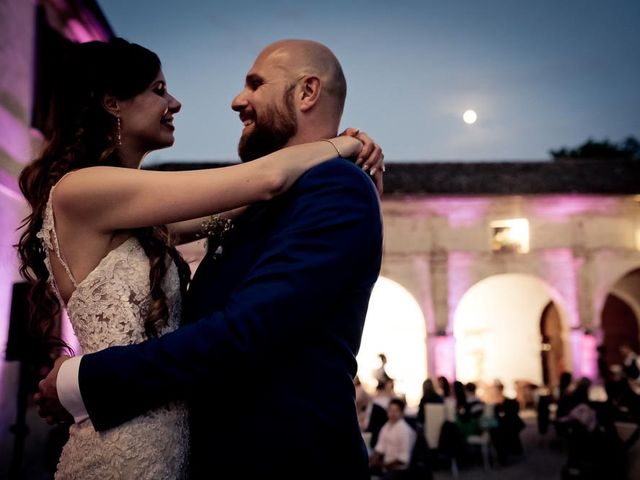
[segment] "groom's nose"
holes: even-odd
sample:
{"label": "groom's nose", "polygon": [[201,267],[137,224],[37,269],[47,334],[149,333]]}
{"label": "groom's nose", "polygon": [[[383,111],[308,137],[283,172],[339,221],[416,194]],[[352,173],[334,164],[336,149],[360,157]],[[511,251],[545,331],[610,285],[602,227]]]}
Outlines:
{"label": "groom's nose", "polygon": [[232,99],[231,106],[232,110],[239,112],[243,110],[247,105],[247,101],[245,93],[243,89],[237,96]]}

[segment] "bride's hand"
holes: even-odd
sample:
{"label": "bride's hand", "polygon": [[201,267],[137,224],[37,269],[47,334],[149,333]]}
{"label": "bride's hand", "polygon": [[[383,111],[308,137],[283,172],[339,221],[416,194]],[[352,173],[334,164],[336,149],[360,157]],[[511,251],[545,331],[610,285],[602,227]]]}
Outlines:
{"label": "bride's hand", "polygon": [[378,193],[382,196],[383,188],[383,184],[382,175],[385,170],[384,161],[384,155],[380,146],[373,141],[366,133],[354,128],[347,128],[339,135],[353,137],[362,142],[362,148],[358,154],[355,163],[360,166],[373,177]]}

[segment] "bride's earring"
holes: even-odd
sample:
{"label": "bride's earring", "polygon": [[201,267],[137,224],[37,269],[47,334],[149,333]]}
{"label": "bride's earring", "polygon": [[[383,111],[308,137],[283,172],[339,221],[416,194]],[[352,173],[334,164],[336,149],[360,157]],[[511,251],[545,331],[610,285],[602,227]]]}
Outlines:
{"label": "bride's earring", "polygon": [[121,119],[119,115],[119,107],[117,103],[116,102],[115,108],[116,112],[116,146],[122,146],[121,129]]}
{"label": "bride's earring", "polygon": [[117,113],[116,118],[117,122],[116,135],[116,143],[117,147],[122,145],[121,132],[121,120],[119,115]]}

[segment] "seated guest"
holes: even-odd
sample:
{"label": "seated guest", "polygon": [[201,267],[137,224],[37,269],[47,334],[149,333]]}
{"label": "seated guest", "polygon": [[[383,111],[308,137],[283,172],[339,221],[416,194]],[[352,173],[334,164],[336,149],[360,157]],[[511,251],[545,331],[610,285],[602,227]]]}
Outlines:
{"label": "seated guest", "polygon": [[356,391],[356,405],[361,433],[370,433],[370,440],[367,446],[368,450],[374,448],[377,442],[380,431],[388,419],[387,411],[379,405],[375,403],[370,395],[362,389]]}
{"label": "seated guest", "polygon": [[373,474],[382,475],[384,479],[391,479],[396,477],[399,472],[402,472],[408,468],[411,460],[411,455],[416,438],[416,433],[404,418],[405,401],[395,398],[390,401],[387,411],[388,420],[382,428],[379,435],[377,443],[370,459],[370,466]]}
{"label": "seated guest", "polygon": [[446,416],[447,420],[451,422],[455,421],[456,415],[457,402],[455,397],[451,395],[451,386],[447,378],[443,376],[439,376],[437,380],[442,399],[445,406]]}
{"label": "seated guest", "polygon": [[520,437],[521,431],[525,428],[525,424],[519,415],[519,403],[517,400],[505,397],[502,390],[500,393],[503,401],[494,405],[494,413],[497,423],[495,427],[490,430],[490,435],[500,464],[506,464],[510,457],[522,455],[523,451],[523,446]]}
{"label": "seated guest", "polygon": [[571,403],[573,401],[570,399],[573,383],[573,378],[571,372],[563,372],[560,377],[558,391],[556,397],[557,410],[556,411],[556,418],[564,416],[572,409]]}
{"label": "seated guest", "polygon": [[467,415],[472,418],[479,419],[481,418],[484,412],[485,405],[476,395],[476,384],[470,382],[465,385]]}
{"label": "seated guest", "polygon": [[436,391],[433,381],[430,379],[426,379],[423,383],[422,387],[423,389],[423,393],[419,405],[417,414],[417,418],[418,422],[424,425],[425,419],[425,410],[424,408],[427,403],[443,404],[443,399]]}
{"label": "seated guest", "polygon": [[479,435],[482,431],[482,418],[484,414],[485,404],[476,395],[476,385],[470,382],[463,386],[464,401],[464,405],[458,407],[458,414],[456,423],[466,438],[472,435]]}

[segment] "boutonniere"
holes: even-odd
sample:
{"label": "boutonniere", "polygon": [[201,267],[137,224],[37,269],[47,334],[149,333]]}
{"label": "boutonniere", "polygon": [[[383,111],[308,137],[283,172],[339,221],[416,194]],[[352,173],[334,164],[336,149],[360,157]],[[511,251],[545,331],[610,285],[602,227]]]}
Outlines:
{"label": "boutonniere", "polygon": [[[200,231],[197,235],[198,238],[202,238],[206,237],[208,243],[207,245],[207,249],[212,252],[212,256],[215,258],[221,257],[223,250],[223,244],[229,233],[234,227],[234,225],[231,219],[221,217],[220,215],[211,215],[202,222]],[[216,245],[215,249],[211,248]]]}

